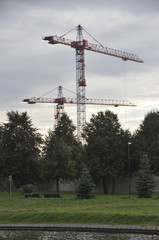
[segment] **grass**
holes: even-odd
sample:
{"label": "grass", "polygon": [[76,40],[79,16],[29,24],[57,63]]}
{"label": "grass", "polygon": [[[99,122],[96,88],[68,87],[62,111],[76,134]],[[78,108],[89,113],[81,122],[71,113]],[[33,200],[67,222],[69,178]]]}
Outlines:
{"label": "grass", "polygon": [[0,193],[0,223],[15,223],[19,224],[26,223],[32,224],[39,223],[48,223],[89,224],[112,225],[147,226],[159,226],[159,199],[154,194],[153,198],[148,199],[144,199],[138,198],[134,195],[130,196],[126,195],[103,195],[97,194],[94,198],[87,200],[80,200],[76,199],[75,194],[71,193],[63,193],[61,198],[52,198],[48,199],[42,197],[38,199],[28,198],[27,199],[20,193],[13,193],[11,199],[8,193]]}

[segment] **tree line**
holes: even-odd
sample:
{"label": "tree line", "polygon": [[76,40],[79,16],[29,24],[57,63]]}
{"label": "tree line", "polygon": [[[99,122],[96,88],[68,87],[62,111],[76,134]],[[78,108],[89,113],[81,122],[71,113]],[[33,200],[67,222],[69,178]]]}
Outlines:
{"label": "tree line", "polygon": [[[130,175],[134,177],[137,172],[141,171],[141,160],[144,157],[149,160],[150,170],[157,176],[159,172],[159,111],[151,111],[145,115],[144,119],[135,132],[131,133],[128,129],[124,130],[120,123],[117,115],[107,109],[105,112],[98,112],[97,115],[92,115],[89,123],[87,123],[82,135],[86,142],[83,144],[77,139],[74,133],[76,128],[68,116],[64,113],[55,129],[50,129],[44,138],[38,133],[38,129],[33,126],[32,121],[26,112],[11,111],[7,113],[7,122],[0,125],[0,189],[8,179],[11,175],[16,188],[20,188],[27,184],[36,184],[45,181],[55,180],[57,191],[60,192],[59,185],[60,182],[67,182],[79,179],[82,173],[83,169],[87,168],[92,178],[94,183],[103,182],[103,192],[107,194],[107,180],[111,178],[112,184],[112,193],[114,193],[115,179],[127,177]],[[128,170],[128,146],[130,149],[131,163],[130,173]],[[128,143],[132,144],[129,147]]]}

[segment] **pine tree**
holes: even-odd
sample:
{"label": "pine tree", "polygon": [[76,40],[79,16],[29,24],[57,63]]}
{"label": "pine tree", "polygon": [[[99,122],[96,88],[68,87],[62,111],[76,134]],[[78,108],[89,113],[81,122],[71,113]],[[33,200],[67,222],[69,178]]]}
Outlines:
{"label": "pine tree", "polygon": [[152,194],[154,186],[154,180],[150,167],[150,163],[147,155],[145,153],[140,160],[140,169],[137,173],[136,188],[138,197],[148,198],[153,196],[152,195]]}
{"label": "pine tree", "polygon": [[76,196],[80,199],[88,199],[92,197],[92,191],[95,185],[89,172],[86,166],[85,166],[83,170],[79,179],[79,183],[76,190]]}

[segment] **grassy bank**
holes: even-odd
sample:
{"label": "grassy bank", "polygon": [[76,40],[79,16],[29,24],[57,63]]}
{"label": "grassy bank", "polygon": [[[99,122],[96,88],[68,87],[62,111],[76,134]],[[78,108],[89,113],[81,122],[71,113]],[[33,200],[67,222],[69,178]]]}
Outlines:
{"label": "grassy bank", "polygon": [[0,223],[34,223],[59,223],[89,224],[114,225],[122,225],[149,226],[159,226],[159,199],[155,196],[150,199],[140,199],[135,196],[121,195],[97,195],[93,198],[89,200],[77,200],[73,193],[63,193],[61,198],[55,198],[49,199],[41,197],[42,198],[36,199],[30,198],[26,199],[21,193],[13,193],[11,199],[8,193],[0,193]]}

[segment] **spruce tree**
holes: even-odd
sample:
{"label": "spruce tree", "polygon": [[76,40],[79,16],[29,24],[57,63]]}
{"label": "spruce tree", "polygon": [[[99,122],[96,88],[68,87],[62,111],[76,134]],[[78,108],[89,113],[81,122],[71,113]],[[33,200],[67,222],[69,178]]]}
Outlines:
{"label": "spruce tree", "polygon": [[92,191],[95,185],[89,172],[86,166],[85,166],[83,170],[79,179],[79,183],[76,190],[76,196],[80,199],[88,199],[92,197]]}
{"label": "spruce tree", "polygon": [[151,171],[150,164],[148,157],[145,153],[140,160],[140,170],[137,172],[136,187],[138,197],[145,198],[153,197],[152,196],[152,194],[154,186],[154,178]]}

